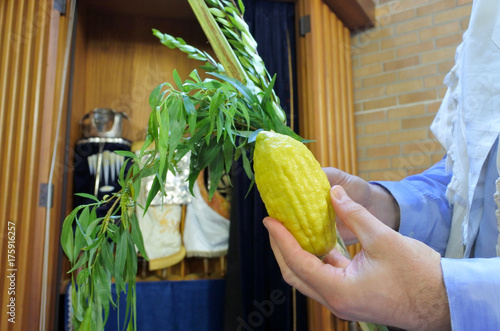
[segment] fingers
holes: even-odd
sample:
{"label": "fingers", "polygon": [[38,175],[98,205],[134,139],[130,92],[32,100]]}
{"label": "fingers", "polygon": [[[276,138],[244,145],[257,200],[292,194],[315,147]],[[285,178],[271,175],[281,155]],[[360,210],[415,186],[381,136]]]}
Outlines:
{"label": "fingers", "polygon": [[369,248],[369,246],[377,237],[386,233],[390,229],[376,218],[362,206],[356,203],[349,197],[341,186],[334,186],[330,191],[331,200],[337,215],[343,222],[356,236],[364,248]]}
{"label": "fingers", "polygon": [[[294,273],[286,264],[284,260],[281,252],[276,242],[270,233],[270,243],[274,254],[279,266],[284,279],[287,283],[298,290],[303,294],[316,300],[321,302],[322,299],[320,295],[311,287],[294,274]],[[266,220],[264,223],[266,224]]]}
{"label": "fingers", "polygon": [[[291,233],[277,220],[268,217],[264,220],[264,224],[268,230],[271,237],[272,248],[281,267],[285,265],[295,274],[302,273],[302,269],[309,270],[319,268],[323,264],[317,257],[303,250]],[[282,269],[282,272],[285,278],[288,271]]]}
{"label": "fingers", "polygon": [[346,181],[348,174],[338,169],[331,167],[325,167],[327,168],[323,168],[323,170],[327,176],[328,179],[331,186],[338,185],[340,185]]}
{"label": "fingers", "polygon": [[[272,239],[271,243],[275,254],[285,279],[289,284],[295,287],[300,291],[318,301],[325,302],[321,294],[328,290],[328,285],[332,282],[341,281],[344,277],[344,269],[329,264],[325,264],[314,255],[302,249],[291,233],[278,221],[272,218],[265,218],[264,223],[269,232]],[[330,261],[341,261],[344,266],[344,260],[339,260],[334,256]]]}
{"label": "fingers", "polygon": [[324,257],[323,261],[326,263],[336,267],[343,268],[345,269],[349,264],[350,260],[335,249],[328,254]]}

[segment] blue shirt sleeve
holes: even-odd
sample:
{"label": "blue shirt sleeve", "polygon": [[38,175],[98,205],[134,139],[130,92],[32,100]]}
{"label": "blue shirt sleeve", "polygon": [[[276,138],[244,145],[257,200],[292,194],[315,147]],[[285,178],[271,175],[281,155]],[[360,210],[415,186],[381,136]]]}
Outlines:
{"label": "blue shirt sleeve", "polygon": [[[442,258],[441,263],[449,304],[453,331],[484,330],[500,330],[500,276],[500,258],[481,258],[455,259]],[[421,174],[411,176],[398,182],[373,182],[386,188],[394,197],[399,205],[401,214],[399,231],[404,235],[417,239],[427,244],[443,255],[445,251],[450,229],[452,214],[452,209],[446,198],[446,188],[452,176],[445,170],[445,158],[431,168]]]}
{"label": "blue shirt sleeve", "polygon": [[484,258],[454,259],[442,258],[441,262],[445,284],[449,302],[452,327],[453,331],[486,330],[500,330],[500,282],[500,258]]}
{"label": "blue shirt sleeve", "polygon": [[425,243],[443,255],[445,251],[447,242],[449,235],[452,216],[452,209],[446,198],[446,188],[451,179],[451,173],[447,172],[445,168],[446,159],[445,158],[421,174],[410,176],[398,182],[383,181],[371,182],[380,185],[387,189],[393,196],[397,202],[400,208],[400,225],[399,232],[404,235],[418,240]]}

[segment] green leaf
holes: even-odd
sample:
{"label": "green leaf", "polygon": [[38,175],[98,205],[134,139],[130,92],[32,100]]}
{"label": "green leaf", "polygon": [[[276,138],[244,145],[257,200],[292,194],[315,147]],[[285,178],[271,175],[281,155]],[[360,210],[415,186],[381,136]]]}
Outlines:
{"label": "green leaf", "polygon": [[108,227],[106,231],[107,236],[114,242],[117,243],[118,241],[118,236],[119,230],[117,226],[110,222],[109,224],[108,222]]}
{"label": "green leaf", "polygon": [[231,139],[226,138],[224,141],[223,146],[223,150],[225,167],[225,171],[230,174],[230,170],[232,165],[235,147]]}
{"label": "green leaf", "polygon": [[150,135],[148,134],[142,147],[140,153],[141,157],[145,153],[148,147],[150,147],[154,140],[154,138]]}
{"label": "green leaf", "polygon": [[184,106],[186,111],[188,115],[188,124],[191,136],[193,135],[196,129],[197,111],[191,99],[187,95],[183,94],[182,97]]}
{"label": "green leaf", "polygon": [[117,292],[119,292],[123,289],[124,291],[124,284],[122,283],[123,279],[123,275],[127,256],[128,241],[127,236],[130,234],[126,231],[123,231],[121,234],[119,243],[118,244],[115,257],[115,272],[114,272],[116,287]]}
{"label": "green leaf", "polygon": [[218,6],[218,4],[217,0],[205,0],[207,4],[211,6],[216,7]]}
{"label": "green leaf", "polygon": [[79,196],[84,198],[93,200],[97,202],[98,203],[100,203],[100,200],[96,197],[93,195],[85,193],[75,193],[76,196]]}
{"label": "green leaf", "polygon": [[[256,70],[254,68],[253,64],[250,59],[247,58],[243,56],[240,56],[238,57],[241,63],[245,68],[249,72],[254,75],[256,75],[258,74]],[[233,45],[239,47],[244,48],[244,47],[240,42],[239,45]],[[235,43],[234,41],[232,44]]]}
{"label": "green leaf", "polygon": [[223,112],[219,112],[218,116],[217,114],[216,128],[217,142],[219,141],[222,135],[224,130],[223,117]]}
{"label": "green leaf", "polygon": [[190,73],[189,77],[191,77],[195,82],[200,83],[202,80],[199,75],[197,70],[195,69]]}
{"label": "green leaf", "polygon": [[[225,135],[225,139],[229,142],[234,146],[234,133],[232,127],[234,124],[233,125],[233,120],[231,119],[226,118],[226,120],[224,124]],[[225,141],[224,143],[226,143]]]}
{"label": "green leaf", "polygon": [[[158,141],[156,145],[157,146],[160,158],[159,161],[159,173],[162,177],[159,177],[161,187],[163,187],[163,183],[166,177],[166,170],[168,166],[167,164],[170,139],[170,113],[168,108],[164,107],[160,118],[160,113],[161,112],[157,111],[158,115],[159,127],[159,136]],[[172,101],[172,98],[168,99]]]}
{"label": "green leaf", "polygon": [[245,172],[247,175],[249,179],[253,180],[254,178],[254,176],[249,159],[246,152],[244,151],[242,152],[243,160],[243,165]]}
{"label": "green leaf", "polygon": [[198,49],[192,46],[185,44],[187,45],[179,45],[178,47],[182,52],[189,53],[195,53],[199,50]]}
{"label": "green leaf", "polygon": [[[153,176],[156,174],[158,170],[157,163],[152,163],[152,166],[148,169],[144,168],[142,169],[140,174],[140,178],[144,178],[148,177]],[[140,183],[140,182],[138,179],[137,181]],[[137,192],[136,195],[137,196],[138,196]],[[135,185],[135,183],[133,184]],[[135,190],[135,186],[134,187]]]}
{"label": "green leaf", "polygon": [[162,90],[165,85],[165,83],[163,83],[159,85],[151,92],[149,99],[149,103],[152,110],[154,111],[159,102]]}
{"label": "green leaf", "polygon": [[127,254],[127,269],[126,267],[127,277],[128,281],[134,280],[135,282],[135,278],[137,274],[137,265],[138,267],[137,258],[137,254],[136,252],[135,245],[130,234],[128,234],[127,237],[127,243],[128,247]]}
{"label": "green leaf", "polygon": [[223,18],[219,17],[217,18],[216,19],[217,23],[218,22],[224,27],[231,29],[233,26],[233,24],[227,20]]}
{"label": "green leaf", "polygon": [[[228,39],[228,42],[231,43],[233,41],[240,41],[240,36],[236,33],[233,31],[229,29],[222,29],[222,31],[228,38],[232,38],[233,39]],[[241,45],[241,42],[240,43]]]}
{"label": "green leaf", "polygon": [[225,17],[226,15],[227,14],[219,9],[215,8],[211,7],[213,8],[209,8],[210,13],[214,16],[217,17]]}
{"label": "green leaf", "polygon": [[199,164],[200,169],[203,169],[207,167],[219,154],[219,152],[222,147],[222,145],[217,143],[215,139],[211,139],[210,142],[209,146],[200,150],[199,153],[200,153],[199,158]]}
{"label": "green leaf", "polygon": [[210,184],[209,195],[209,199],[211,199],[217,188],[223,173],[224,167],[223,157],[221,154],[221,157],[218,157],[214,158],[210,164],[209,168]]}
{"label": "green leaf", "polygon": [[[89,304],[88,303],[90,295],[90,293],[88,283],[78,283],[78,277],[77,279],[78,291],[77,293],[78,309],[79,310],[75,311],[75,315],[78,316],[79,322],[83,321],[86,309],[87,308]],[[86,279],[85,277],[84,282]]]}
{"label": "green leaf", "polygon": [[79,254],[80,250],[86,245],[85,236],[85,235],[79,223],[77,223],[76,230],[75,228],[73,255],[76,259]]}
{"label": "green leaf", "polygon": [[136,216],[134,212],[130,218],[132,227],[131,231],[132,237],[132,239],[135,245],[138,249],[140,253],[144,258],[148,259],[146,251],[144,245],[142,233]]}
{"label": "green leaf", "polygon": [[245,9],[245,7],[242,0],[238,0],[238,4],[241,14],[244,15]]}
{"label": "green leaf", "polygon": [[114,272],[114,261],[113,250],[114,244],[110,243],[106,240],[102,243],[101,247],[101,251],[102,261],[105,267]]}
{"label": "green leaf", "polygon": [[130,158],[134,160],[138,160],[138,155],[130,151],[124,150],[115,150],[114,153],[119,154],[117,155],[123,156],[127,158]]}
{"label": "green leaf", "polygon": [[73,229],[73,224],[76,214],[80,210],[77,208],[71,212],[66,218],[63,223],[61,234],[61,244],[64,252],[72,264],[75,262],[74,250]]}
{"label": "green leaf", "polygon": [[209,74],[229,83],[235,87],[250,103],[258,103],[258,100],[254,94],[243,84],[239,81],[235,79],[221,74],[215,73],[209,73]]}
{"label": "green leaf", "polygon": [[[94,279],[93,284],[96,292],[101,302],[101,305],[105,307],[105,319],[107,320],[109,312],[109,302],[111,298],[111,276],[106,273],[107,268],[102,267],[100,268],[96,268],[96,276]],[[102,320],[102,314],[98,314],[101,316]]]}
{"label": "green leaf", "polygon": [[[82,248],[82,251],[91,251],[91,258],[89,258],[91,264],[91,259],[93,255],[95,252],[97,246],[99,246],[104,239],[104,236],[102,236],[92,240],[94,239],[90,239],[90,243],[86,246]],[[100,225],[99,227],[96,229],[99,229]]]}
{"label": "green leaf", "polygon": [[84,265],[88,260],[88,258],[86,254],[82,254],[79,258],[76,264],[72,265],[74,266],[66,273],[71,273]]}
{"label": "green leaf", "polygon": [[88,278],[90,277],[90,273],[88,268],[84,268],[78,273],[77,277],[76,282],[80,289],[80,291],[82,290],[81,288],[83,283],[87,282]]}
{"label": "green leaf", "polygon": [[76,283],[72,275],[71,284],[71,299],[73,310],[73,321],[72,321],[76,329],[77,328],[78,330],[81,321],[83,320],[83,313],[82,315],[83,310],[79,307],[78,297],[77,296]]}
{"label": "green leaf", "polygon": [[238,102],[238,108],[237,108],[242,114],[247,124],[247,130],[249,130],[251,125],[249,110],[246,105],[242,102]]}
{"label": "green leaf", "polygon": [[276,80],[276,73],[273,77],[273,78],[269,84],[264,92],[264,95],[262,99],[261,104],[263,106],[268,102],[269,102],[273,92],[273,88]]}
{"label": "green leaf", "polygon": [[80,327],[79,331],[92,331],[91,327],[92,321],[92,305],[89,305],[86,310],[84,318],[80,326]]}
{"label": "green leaf", "polygon": [[178,146],[183,136],[186,125],[186,120],[183,113],[182,109],[178,100],[177,104],[170,109],[171,112],[170,117],[170,138],[169,136],[170,141],[168,151],[168,156],[167,161],[170,165],[172,161],[174,153],[175,153]]}
{"label": "green leaf", "polygon": [[158,193],[158,192],[162,191],[164,179],[160,179],[162,178],[166,178],[166,174],[168,170],[169,169],[165,167],[163,170],[165,172],[162,174],[157,173],[153,181],[153,183],[148,194],[148,195],[144,209],[144,214],[145,214],[149,207],[151,203]]}
{"label": "green leaf", "polygon": [[94,220],[88,225],[88,226],[85,233],[85,240],[86,240],[88,245],[91,245],[95,236],[94,231],[97,225],[101,222],[101,218],[99,218]]}
{"label": "green leaf", "polygon": [[125,159],[124,164],[123,162],[121,169],[120,167],[119,182],[123,184],[123,185],[120,186],[126,186],[124,185],[125,181],[125,170],[127,169],[127,165],[130,160],[131,159]]}
{"label": "green leaf", "polygon": [[173,73],[173,77],[175,82],[178,87],[179,90],[183,91],[183,83],[176,69],[174,69]]}
{"label": "green leaf", "polygon": [[207,72],[212,72],[216,70],[217,68],[210,63],[206,63],[208,64],[198,67],[201,69],[202,69]]}
{"label": "green leaf", "polygon": [[248,136],[248,143],[252,143],[255,142],[256,139],[258,134],[262,131],[263,131],[263,129],[259,129],[254,131]]}

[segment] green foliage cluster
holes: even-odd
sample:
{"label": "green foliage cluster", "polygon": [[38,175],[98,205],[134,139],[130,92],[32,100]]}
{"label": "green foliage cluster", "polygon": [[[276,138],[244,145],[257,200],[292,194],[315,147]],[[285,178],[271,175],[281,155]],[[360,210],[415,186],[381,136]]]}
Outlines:
{"label": "green foliage cluster", "polygon": [[[190,191],[201,170],[208,169],[210,180],[210,197],[212,196],[224,172],[230,174],[233,163],[241,157],[244,171],[253,180],[251,161],[254,139],[261,129],[270,130],[289,135],[301,140],[284,122],[281,108],[277,107],[273,89],[274,79],[262,79],[259,87],[251,80],[245,83],[227,76],[223,66],[215,61],[210,55],[187,44],[182,40],[154,30],[154,34],[167,46],[186,52],[188,56],[205,62],[200,68],[206,71],[209,78],[201,79],[197,70],[193,70],[184,82],[174,70],[174,84],[164,83],[154,88],[149,99],[151,109],[146,140],[139,153],[120,151],[116,152],[128,158],[121,170],[119,178],[120,191],[104,198],[101,202],[88,193],[80,195],[95,200],[93,204],[77,206],[64,221],[61,238],[62,247],[72,266],[70,273],[78,272],[77,276],[72,278],[72,291],[73,322],[77,330],[102,330],[107,320],[110,307],[117,308],[122,293],[126,294],[127,306],[124,320],[128,330],[136,330],[136,293],[135,280],[137,269],[137,248],[142,256],[147,258],[135,209],[141,186],[141,179],[150,176],[155,177],[144,207],[145,212],[157,194],[165,195],[164,184],[168,172],[176,173],[176,163],[190,151],[190,174],[188,178]],[[96,208],[106,204],[111,206],[105,217],[97,218]],[[111,289],[112,280],[116,287],[117,299],[113,300]],[[210,0],[206,3],[217,3]]]}

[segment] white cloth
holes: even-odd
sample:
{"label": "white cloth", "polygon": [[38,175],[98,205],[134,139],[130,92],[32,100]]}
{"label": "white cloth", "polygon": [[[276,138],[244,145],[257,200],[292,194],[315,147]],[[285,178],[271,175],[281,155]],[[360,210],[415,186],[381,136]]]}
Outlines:
{"label": "white cloth", "polygon": [[145,249],[149,259],[152,260],[169,256],[176,254],[181,250],[181,239],[180,228],[182,205],[156,205],[154,206],[149,206],[148,211],[144,214],[143,209],[138,206],[136,212],[143,237]]}
{"label": "white cloth", "polygon": [[[185,256],[185,252],[182,242],[182,238],[180,228],[182,217],[182,204],[189,203],[192,199],[186,182],[189,172],[189,153],[180,160],[177,166],[178,173],[174,174],[168,171],[164,185],[164,189],[167,195],[163,196],[159,191],[144,214],[144,208],[155,177],[154,175],[147,177],[141,179],[141,189],[137,200],[138,204],[135,210],[143,238],[145,249],[149,259],[149,266],[151,270],[168,267],[181,261]],[[143,161],[147,161],[147,156],[143,156]]]}
{"label": "white cloth", "polygon": [[198,181],[196,181],[193,188],[194,198],[192,202],[187,205],[183,235],[183,240],[187,253],[187,257],[214,257],[226,255],[228,248],[229,229],[230,221],[225,218],[211,208],[204,200],[200,192]]}
{"label": "white cloth", "polygon": [[500,53],[500,0],[475,0],[473,5],[469,28],[464,35],[462,44],[457,48],[456,63],[445,80],[448,90],[431,128],[434,134],[447,151],[448,157],[447,168],[454,173],[447,191],[447,196],[454,209],[451,232],[445,257],[461,258],[469,256],[479,228],[479,222],[469,222],[471,207],[479,182],[481,170],[490,151],[499,134],[500,122]]}

